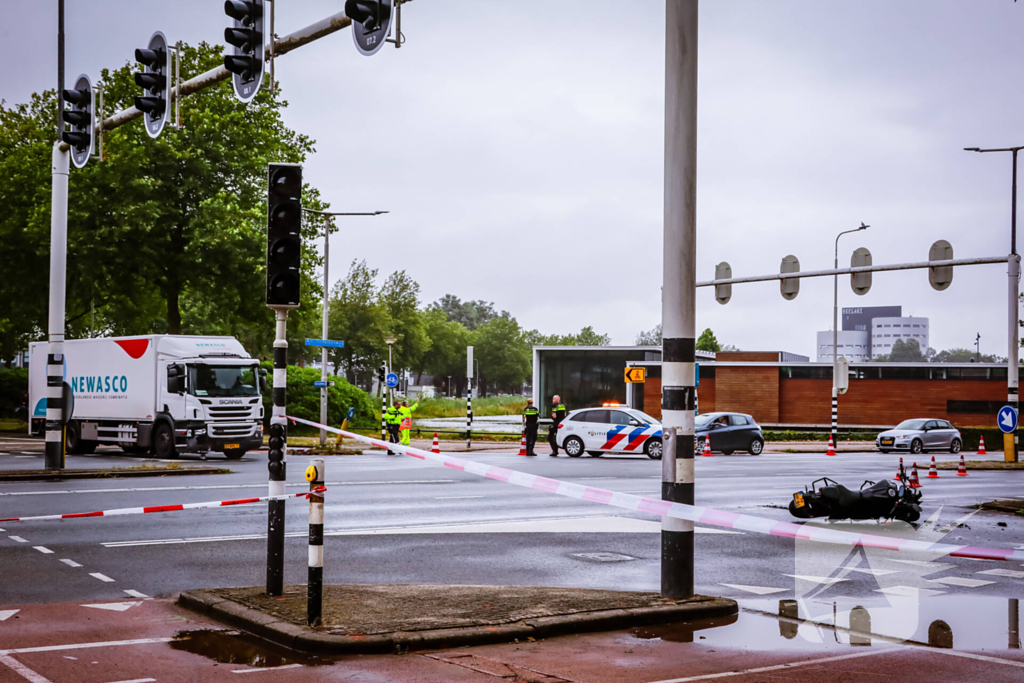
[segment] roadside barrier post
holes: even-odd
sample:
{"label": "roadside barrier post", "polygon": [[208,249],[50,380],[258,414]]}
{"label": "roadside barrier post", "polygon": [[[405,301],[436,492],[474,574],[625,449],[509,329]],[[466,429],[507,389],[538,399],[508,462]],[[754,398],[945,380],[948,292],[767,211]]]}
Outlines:
{"label": "roadside barrier post", "polygon": [[[668,0],[666,5],[665,82],[664,224],[662,314],[663,329],[662,356],[662,414],[663,436],[662,500],[691,505],[694,501],[694,460],[696,380],[695,354],[697,97],[698,0]],[[661,595],[671,599],[688,599],[693,596],[694,574],[694,525],[692,521],[663,515],[661,539]]]}
{"label": "roadside barrier post", "polygon": [[324,495],[322,491],[314,493],[317,488],[323,486],[325,481],[324,459],[313,459],[306,471],[306,479],[310,485],[309,507],[308,577],[307,596],[307,626],[320,626],[322,615],[323,589],[323,535],[324,513]]}

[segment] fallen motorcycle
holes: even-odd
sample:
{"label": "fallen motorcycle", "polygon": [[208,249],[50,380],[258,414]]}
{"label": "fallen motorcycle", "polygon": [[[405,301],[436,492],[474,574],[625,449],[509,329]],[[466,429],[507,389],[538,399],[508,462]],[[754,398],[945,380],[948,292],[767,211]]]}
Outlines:
{"label": "fallen motorcycle", "polygon": [[916,522],[921,516],[920,502],[922,494],[910,486],[905,473],[901,472],[898,481],[864,482],[859,490],[854,491],[826,477],[816,480],[803,491],[794,493],[789,505],[789,511],[793,516],[803,519],[826,517],[835,520],[897,519],[910,523]]}

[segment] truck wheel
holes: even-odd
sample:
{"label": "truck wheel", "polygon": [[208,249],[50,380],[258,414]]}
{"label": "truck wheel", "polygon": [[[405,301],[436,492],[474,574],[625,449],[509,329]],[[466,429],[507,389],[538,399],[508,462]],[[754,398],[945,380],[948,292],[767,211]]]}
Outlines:
{"label": "truck wheel", "polygon": [[224,451],[225,459],[232,460],[239,460],[245,455],[247,451],[239,449],[233,449],[229,451]]}
{"label": "truck wheel", "polygon": [[177,457],[174,441],[174,437],[173,430],[167,422],[161,422],[154,428],[152,437],[153,441],[153,451],[155,456],[159,458],[172,459]]}
{"label": "truck wheel", "polygon": [[80,454],[82,443],[81,436],[81,429],[80,424],[76,421],[70,421],[65,427],[65,451],[70,454]]}

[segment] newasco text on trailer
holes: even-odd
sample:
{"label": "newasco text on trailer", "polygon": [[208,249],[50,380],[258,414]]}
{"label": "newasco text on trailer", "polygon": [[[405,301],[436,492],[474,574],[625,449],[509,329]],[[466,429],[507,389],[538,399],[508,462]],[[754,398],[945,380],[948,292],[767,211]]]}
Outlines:
{"label": "newasco text on trailer", "polygon": [[[261,448],[263,411],[261,396],[267,374],[234,337],[152,335],[126,338],[100,338],[65,341],[64,377],[73,397],[73,410],[65,432],[68,453],[92,453],[99,444],[117,445],[130,454],[150,451],[159,458],[173,458],[179,453],[223,452],[230,460],[242,457],[248,450]],[[30,343],[29,405],[34,407],[28,430],[34,434],[42,434],[45,427],[47,343]]]}

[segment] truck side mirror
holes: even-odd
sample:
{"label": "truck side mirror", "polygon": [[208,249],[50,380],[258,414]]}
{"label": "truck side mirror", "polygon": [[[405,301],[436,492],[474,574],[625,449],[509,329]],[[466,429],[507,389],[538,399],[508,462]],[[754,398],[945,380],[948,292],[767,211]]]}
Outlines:
{"label": "truck side mirror", "polygon": [[259,370],[259,386],[261,394],[266,393],[267,389],[267,381],[266,379],[268,374],[266,369],[261,367]]}
{"label": "truck side mirror", "polygon": [[176,364],[168,366],[167,373],[167,389],[169,393],[175,393],[180,394],[184,393],[185,389],[184,367]]}

